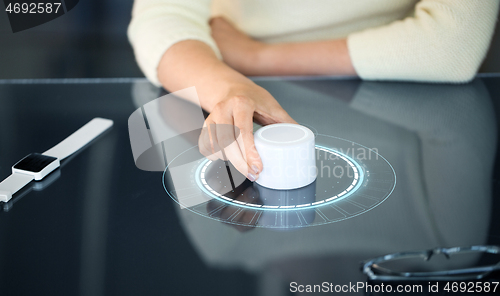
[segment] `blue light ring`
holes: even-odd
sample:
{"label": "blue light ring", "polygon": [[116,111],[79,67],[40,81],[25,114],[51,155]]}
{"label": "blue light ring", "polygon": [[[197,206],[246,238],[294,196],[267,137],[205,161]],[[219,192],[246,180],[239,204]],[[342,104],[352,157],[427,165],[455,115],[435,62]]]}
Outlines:
{"label": "blue light ring", "polygon": [[[310,226],[316,226],[329,224],[331,223],[343,221],[351,218],[356,217],[369,211],[375,208],[384,202],[391,195],[394,190],[396,186],[396,174],[394,169],[390,163],[380,154],[367,147],[351,141],[348,141],[349,142],[356,144],[373,152],[379,156],[388,164],[391,169],[393,173],[394,179],[394,184],[392,188],[385,198],[378,203],[374,206],[364,211],[340,219],[332,220],[321,222],[316,222],[312,224],[300,225],[289,226],[285,227],[266,225],[265,226],[259,225],[252,225],[251,227],[268,228],[276,228],[283,229],[281,228],[293,229],[305,227]],[[228,224],[246,226],[250,227],[248,224],[232,222],[233,221],[224,221],[220,219],[205,215],[199,212],[193,210],[189,208],[185,208],[189,211],[209,219],[216,221],[221,222]],[[177,156],[168,164],[164,171],[162,175],[162,182],[164,189],[167,193],[176,203],[180,205],[176,198],[170,194],[166,187],[165,180],[165,175],[168,168],[171,163],[179,156],[185,152],[189,150],[199,146],[193,146]],[[337,137],[321,134],[317,135],[322,136],[338,139],[344,141],[348,140]],[[254,211],[255,210],[261,209],[253,207]]]}
{"label": "blue light ring", "polygon": [[209,166],[206,164],[212,161],[206,159],[200,164],[199,164],[195,174],[195,179],[198,186],[205,194],[224,203],[243,208],[257,210],[255,209],[266,211],[298,211],[320,207],[332,204],[348,197],[358,190],[364,182],[364,172],[360,165],[349,156],[342,153],[326,147],[316,145],[316,149],[331,153],[342,158],[345,157],[355,166],[358,172],[359,176],[355,187],[348,192],[341,196],[328,201],[331,197],[327,198],[323,200],[308,204],[298,205],[292,208],[288,206],[269,206],[263,205],[259,207],[248,205],[249,203],[243,204],[230,201],[217,195],[214,190],[210,191],[202,182],[200,177],[202,168]]}

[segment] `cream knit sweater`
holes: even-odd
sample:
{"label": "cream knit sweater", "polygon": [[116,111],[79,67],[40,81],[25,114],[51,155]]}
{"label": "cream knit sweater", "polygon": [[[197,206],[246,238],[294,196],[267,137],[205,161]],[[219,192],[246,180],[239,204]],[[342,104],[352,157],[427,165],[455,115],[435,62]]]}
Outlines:
{"label": "cream knit sweater", "polygon": [[150,81],[158,86],[157,69],[161,57],[170,46],[182,40],[199,40],[209,45],[220,58],[220,53],[210,34],[209,18],[222,15],[235,24],[237,28],[254,38],[268,43],[285,42],[294,42],[343,38],[347,37],[349,53],[355,69],[361,78],[371,80],[402,80],[444,82],[466,82],[473,78],[486,54],[494,29],[499,4],[498,0],[297,0],[135,0],[128,35],[140,67]]}

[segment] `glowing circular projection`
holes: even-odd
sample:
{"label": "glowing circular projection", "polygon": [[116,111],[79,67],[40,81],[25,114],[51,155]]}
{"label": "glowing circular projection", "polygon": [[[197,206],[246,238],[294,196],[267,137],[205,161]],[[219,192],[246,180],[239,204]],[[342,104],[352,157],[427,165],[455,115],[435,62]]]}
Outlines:
{"label": "glowing circular projection", "polygon": [[306,187],[290,190],[275,190],[263,187],[248,180],[230,165],[231,181],[225,164],[222,160],[210,161],[199,154],[197,145],[184,151],[170,161],[163,175],[163,184],[168,195],[184,209],[221,222],[241,226],[288,229],[333,223],[355,217],[375,208],[389,197],[396,185],[396,175],[391,165],[378,151],[344,139],[316,133],[316,165],[319,173],[316,181]]}
{"label": "glowing circular projection", "polygon": [[[197,185],[207,194],[225,203],[231,204],[235,206],[252,209],[269,210],[273,211],[278,210],[284,211],[303,210],[327,205],[341,198],[346,198],[357,190],[363,182],[364,176],[363,170],[361,168],[355,161],[348,156],[324,147],[316,146],[316,150],[322,151],[334,155],[338,159],[344,160],[353,172],[352,177],[352,181],[346,189],[333,196],[313,202],[307,203],[301,203],[294,205],[273,205],[259,204],[252,202],[243,202],[227,197],[210,187],[206,180],[205,175],[207,169],[213,162],[207,159],[198,166],[195,175]],[[219,165],[219,169],[223,168]]]}

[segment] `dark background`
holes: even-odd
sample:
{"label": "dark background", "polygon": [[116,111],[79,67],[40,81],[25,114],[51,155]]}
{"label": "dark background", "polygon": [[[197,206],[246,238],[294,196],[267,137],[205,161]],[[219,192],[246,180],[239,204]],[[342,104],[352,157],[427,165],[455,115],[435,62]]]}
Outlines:
{"label": "dark background", "polygon": [[[0,4],[0,70],[0,79],[49,78],[86,78],[109,77],[139,77],[143,76],[135,62],[134,55],[126,35],[127,26],[130,20],[133,0],[81,0],[77,6],[65,15],[50,22],[28,30],[12,34],[4,4]],[[481,68],[481,72],[500,72],[500,31],[497,23],[497,29],[487,58]]]}
{"label": "dark background", "polygon": [[85,78],[108,77],[143,77],[135,61],[132,49],[126,35],[127,26],[131,18],[132,0],[81,0],[77,6],[66,14],[50,22],[31,29],[16,33],[12,33],[4,5],[0,3],[0,69],[0,79],[43,78]]}

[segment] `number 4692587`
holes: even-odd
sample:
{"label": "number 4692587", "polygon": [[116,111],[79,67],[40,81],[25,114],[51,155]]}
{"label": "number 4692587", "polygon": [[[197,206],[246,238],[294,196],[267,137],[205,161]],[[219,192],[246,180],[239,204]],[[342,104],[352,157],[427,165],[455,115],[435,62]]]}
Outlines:
{"label": "number 4692587", "polygon": [[40,13],[38,14],[47,13],[57,13],[62,3],[9,3],[6,8],[6,12],[11,13],[23,13],[27,14],[28,13],[33,14]]}

